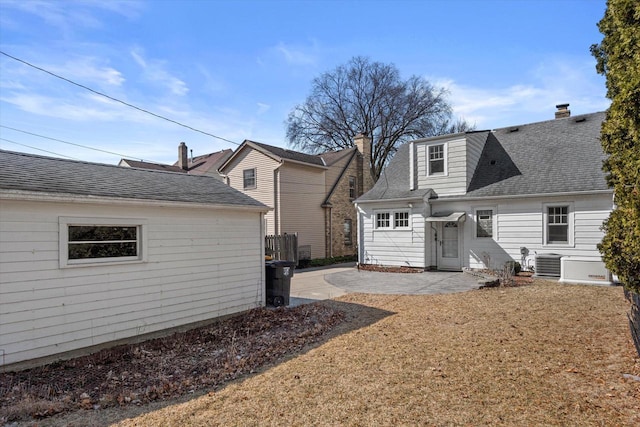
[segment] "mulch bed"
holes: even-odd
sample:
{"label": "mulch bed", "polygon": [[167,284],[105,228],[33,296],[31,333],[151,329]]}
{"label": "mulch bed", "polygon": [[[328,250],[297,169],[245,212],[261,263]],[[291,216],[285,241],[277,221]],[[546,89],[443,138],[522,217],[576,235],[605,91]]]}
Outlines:
{"label": "mulch bed", "polygon": [[313,342],[343,320],[343,314],[324,305],[313,304],[290,308],[267,309],[259,308],[242,315],[204,327],[132,345],[123,345],[103,350],[93,354],[32,369],[11,373],[0,373],[0,424],[32,418],[41,419],[63,412],[81,409],[97,410],[115,406],[138,405],[191,393],[204,388],[211,389],[293,353]]}

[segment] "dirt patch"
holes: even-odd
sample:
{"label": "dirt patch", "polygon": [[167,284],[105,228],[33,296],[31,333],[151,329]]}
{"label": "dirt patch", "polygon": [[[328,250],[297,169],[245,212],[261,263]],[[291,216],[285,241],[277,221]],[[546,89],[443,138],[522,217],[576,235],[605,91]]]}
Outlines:
{"label": "dirt patch", "polygon": [[[527,425],[640,426],[640,361],[633,346],[626,316],[629,306],[620,287],[576,286],[537,280],[530,286],[491,288],[455,294],[419,296],[352,294],[318,304],[326,309],[330,319],[342,312],[334,327],[314,339],[321,340],[250,375],[244,375],[222,387],[204,387],[203,394],[183,395],[182,399],[138,406],[129,404],[100,410],[81,410],[33,422],[39,426],[57,425],[184,426],[269,425]],[[274,312],[289,321],[301,319],[289,317],[290,308]]]}
{"label": "dirt patch", "polygon": [[216,387],[294,352],[315,341],[343,319],[343,314],[324,305],[313,304],[293,308],[255,309],[247,313],[212,325],[133,345],[123,345],[100,351],[94,354],[15,373],[0,373],[0,424],[17,420],[46,418],[58,413],[82,409],[94,410],[131,405],[141,405]]}
{"label": "dirt patch", "polygon": [[379,272],[394,273],[424,273],[425,270],[422,268],[411,267],[401,266],[385,266],[370,264],[361,264],[357,266],[359,270]]}

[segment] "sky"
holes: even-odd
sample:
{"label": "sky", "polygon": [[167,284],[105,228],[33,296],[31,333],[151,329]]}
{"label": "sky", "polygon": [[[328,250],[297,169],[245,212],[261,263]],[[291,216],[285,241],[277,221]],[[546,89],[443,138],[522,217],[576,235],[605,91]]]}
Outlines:
{"label": "sky", "polygon": [[573,115],[606,110],[609,106],[604,77],[596,73],[589,47],[603,38],[596,25],[604,15],[607,0],[277,0],[148,0],[0,0],[0,81],[0,149],[113,164],[124,158],[164,163],[176,162],[178,144],[184,141],[195,156],[236,147],[246,139],[287,148],[286,121],[288,114],[309,95],[313,79],[358,56],[396,66],[404,80],[415,74],[446,90],[455,118],[462,118],[479,129],[490,129],[554,119],[555,104],[569,103]]}

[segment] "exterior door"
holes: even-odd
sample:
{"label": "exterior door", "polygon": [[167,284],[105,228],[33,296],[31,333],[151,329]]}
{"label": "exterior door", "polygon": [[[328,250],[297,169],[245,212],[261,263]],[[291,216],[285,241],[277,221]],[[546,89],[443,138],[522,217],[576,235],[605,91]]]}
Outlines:
{"label": "exterior door", "polygon": [[461,270],[461,261],[459,239],[459,223],[457,222],[451,221],[442,223],[440,233],[441,236],[438,247],[438,268],[444,270]]}

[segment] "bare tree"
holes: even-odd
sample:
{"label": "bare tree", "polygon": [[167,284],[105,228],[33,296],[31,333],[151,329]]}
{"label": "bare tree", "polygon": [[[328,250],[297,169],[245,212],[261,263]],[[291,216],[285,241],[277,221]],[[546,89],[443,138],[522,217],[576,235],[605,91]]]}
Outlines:
{"label": "bare tree", "polygon": [[451,108],[446,99],[446,89],[436,87],[423,78],[413,76],[403,81],[395,65],[371,61],[363,57],[354,57],[348,63],[313,79],[311,93],[303,104],[297,106],[290,112],[287,122],[287,137],[291,146],[313,153],[351,147],[355,135],[362,132],[372,138],[371,163],[372,176],[377,180],[384,166],[391,158],[400,144],[410,139],[433,136],[473,129],[463,120],[451,121]]}

